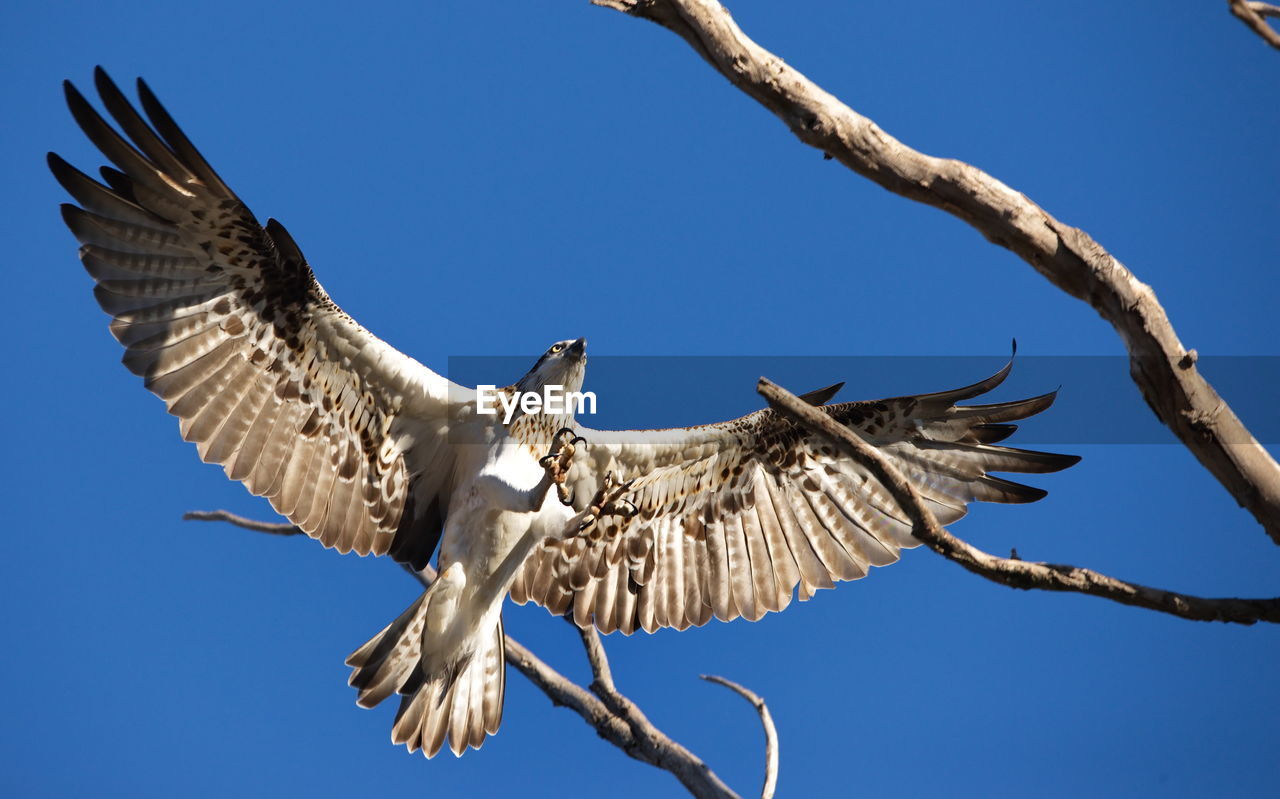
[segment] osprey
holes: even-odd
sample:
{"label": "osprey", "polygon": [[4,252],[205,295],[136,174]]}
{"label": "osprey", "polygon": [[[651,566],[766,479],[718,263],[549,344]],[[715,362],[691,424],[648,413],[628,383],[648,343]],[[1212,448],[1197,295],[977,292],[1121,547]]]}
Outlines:
{"label": "osprey", "polygon": [[[454,384],[370,334],[331,301],[285,228],[273,219],[262,225],[198,152],[141,80],[137,88],[145,119],[99,67],[94,83],[119,133],[67,82],[66,100],[80,127],[116,168],[102,167],[100,183],[50,153],[51,171],[78,203],[62,208],[113,334],[125,347],[124,363],[177,416],[183,438],[325,547],[392,557],[419,570],[437,553],[439,578],[395,620],[348,658],[359,704],[368,707],[400,694],[391,739],[432,757],[447,740],[455,755],[480,744],[500,726],[504,685],[502,598],[535,603],[606,633],[700,626],[711,620],[754,619],[897,560],[901,549],[917,546],[906,516],[875,478],[828,443],[767,408],[728,422],[681,429],[610,432],[589,430],[565,412],[481,414],[474,390]],[[1029,502],[1046,492],[996,477],[989,472],[1040,473],[1062,470],[1079,458],[996,446],[1020,421],[1049,407],[1054,394],[999,404],[957,406],[998,386],[1010,366],[984,381],[947,392],[827,405],[838,385],[805,396],[878,448],[915,486],[942,524],[958,520],[972,501]],[[585,339],[554,343],[519,382],[502,390],[509,397],[553,386],[579,392],[584,377]]]}

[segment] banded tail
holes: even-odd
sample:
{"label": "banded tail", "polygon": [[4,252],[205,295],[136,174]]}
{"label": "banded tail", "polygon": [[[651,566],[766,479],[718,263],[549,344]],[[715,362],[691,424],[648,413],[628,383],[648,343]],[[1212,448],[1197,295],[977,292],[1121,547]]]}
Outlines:
{"label": "banded tail", "polygon": [[450,748],[459,757],[469,747],[478,749],[500,726],[505,685],[504,634],[500,616],[491,629],[475,634],[475,647],[430,673],[424,662],[424,646],[430,647],[440,631],[436,621],[450,617],[456,605],[443,580],[436,581],[394,621],[348,657],[345,663],[354,669],[348,683],[359,690],[357,704],[371,709],[395,692],[402,696],[392,729],[392,742],[406,745],[410,752],[421,749],[428,759],[438,754],[447,736]]}

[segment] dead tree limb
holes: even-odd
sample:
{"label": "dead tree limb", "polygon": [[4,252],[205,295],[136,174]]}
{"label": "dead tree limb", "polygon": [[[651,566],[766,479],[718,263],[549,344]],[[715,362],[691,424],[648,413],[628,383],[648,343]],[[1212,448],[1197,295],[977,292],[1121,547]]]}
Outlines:
{"label": "dead tree limb", "polygon": [[1083,593],[1192,620],[1233,622],[1247,625],[1260,621],[1280,623],[1280,598],[1251,599],[1237,598],[1203,598],[1127,582],[1087,569],[1066,565],[1031,562],[993,556],[956,537],[941,526],[908,480],[874,447],[848,428],[838,423],[824,410],[810,405],[762,376],[756,389],[773,408],[835,445],[867,469],[891,494],[913,525],[913,535],[931,549],[974,573],[993,581],[1015,588]]}
{"label": "dead tree limb", "polygon": [[1280,468],[1197,369],[1195,353],[1184,348],[1154,292],[1085,232],[1060,222],[1021,193],[965,162],[926,155],[903,144],[746,36],[716,0],[592,0],[596,4],[654,22],[676,33],[730,82],[778,116],[798,138],[893,193],[942,209],[971,225],[987,239],[1014,252],[1060,289],[1092,306],[1118,333],[1130,353],[1130,374],[1154,412],[1242,506],[1248,509],[1278,545],[1280,541]]}
{"label": "dead tree limb", "polygon": [[212,511],[191,511],[184,513],[182,518],[185,520],[226,522],[242,528],[275,535],[289,536],[302,534],[301,529],[290,523],[265,522],[251,519],[222,510]]}
{"label": "dead tree limb", "polygon": [[779,758],[776,728],[767,705],[761,697],[737,683],[715,675],[701,675],[702,679],[722,685],[737,693],[753,705],[759,714],[766,739],[766,771],[760,799],[772,799],[776,790]]}
{"label": "dead tree limb", "polygon": [[1280,49],[1280,33],[1266,22],[1265,17],[1280,17],[1280,6],[1270,4],[1253,0],[1227,0],[1231,13],[1266,42],[1276,49]]}
{"label": "dead tree limb", "polygon": [[703,762],[680,744],[672,740],[654,726],[636,704],[617,689],[600,637],[594,627],[580,628],[568,617],[564,618],[580,634],[593,677],[590,689],[610,715],[611,720],[621,722],[629,734],[628,738],[610,741],[624,750],[629,756],[671,772],[695,796],[736,796]]}
{"label": "dead tree limb", "polygon": [[[590,692],[562,675],[509,635],[505,636],[506,662],[516,669],[548,697],[554,706],[565,707],[575,712],[603,738],[632,758],[669,772],[679,780],[691,794],[699,799],[741,799],[700,758],[656,727],[631,700],[616,689],[602,643],[594,628],[583,630],[567,619],[581,635],[593,677]],[[257,521],[223,510],[186,512],[182,518],[189,520],[226,522],[242,528],[274,535],[301,535],[301,530],[292,524]],[[422,572],[406,568],[425,588],[435,579],[435,571],[428,565]],[[768,769],[776,775],[776,742]],[[767,735],[776,740],[771,719],[766,722]],[[757,697],[752,694],[746,698],[754,704]],[[768,712],[766,708],[760,711],[764,719]],[[722,678],[713,678],[727,684]]]}

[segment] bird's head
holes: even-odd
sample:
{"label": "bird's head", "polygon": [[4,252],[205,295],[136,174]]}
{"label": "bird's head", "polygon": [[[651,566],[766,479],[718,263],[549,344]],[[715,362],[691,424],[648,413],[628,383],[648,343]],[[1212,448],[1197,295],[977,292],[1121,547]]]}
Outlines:
{"label": "bird's head", "polygon": [[558,341],[549,347],[525,376],[518,381],[516,388],[523,392],[541,392],[544,386],[555,385],[563,387],[563,391],[580,391],[584,380],[586,359],[586,338],[579,338],[575,340]]}

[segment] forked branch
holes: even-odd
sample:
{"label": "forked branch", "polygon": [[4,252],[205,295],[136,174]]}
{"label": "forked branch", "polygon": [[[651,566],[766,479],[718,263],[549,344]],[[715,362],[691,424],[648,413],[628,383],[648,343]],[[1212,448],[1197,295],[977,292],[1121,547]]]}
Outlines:
{"label": "forked branch", "polygon": [[[568,708],[576,713],[602,737],[632,758],[667,771],[677,778],[693,796],[703,799],[741,799],[701,759],[657,728],[630,699],[617,690],[602,643],[594,628],[581,629],[565,618],[581,636],[594,679],[588,691],[562,675],[509,635],[505,636],[506,661],[545,694],[554,705]],[[768,710],[758,696],[721,677],[703,677],[734,688],[757,708],[766,732],[766,777],[764,799],[771,799],[777,775],[777,755],[776,732]],[[301,535],[301,530],[292,524],[257,521],[222,510],[188,512],[182,517],[187,520],[226,522],[253,531],[276,535]],[[422,572],[405,569],[426,588],[435,578],[435,571],[428,565]]]}
{"label": "forked branch", "polygon": [[902,196],[942,209],[968,223],[992,242],[1013,251],[1057,287],[1092,306],[1118,333],[1130,353],[1130,375],[1157,416],[1280,545],[1280,466],[1254,438],[1196,367],[1195,352],[1184,348],[1154,292],[1085,232],[1064,224],[1022,194],[968,163],[925,155],[899,141],[745,35],[717,0],[592,0],[597,4],[652,21],[676,33],[730,82],[779,117],[801,141],[840,161],[853,171]]}
{"label": "forked branch", "polygon": [[1280,33],[1266,22],[1266,17],[1280,17],[1280,6],[1254,0],[1228,0],[1231,13],[1266,42],[1276,49],[1280,49]]}

